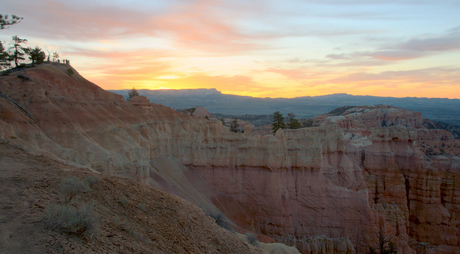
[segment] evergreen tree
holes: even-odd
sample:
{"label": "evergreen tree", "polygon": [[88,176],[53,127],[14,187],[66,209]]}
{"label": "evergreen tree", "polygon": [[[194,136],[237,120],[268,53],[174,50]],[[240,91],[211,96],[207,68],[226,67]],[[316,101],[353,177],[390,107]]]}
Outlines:
{"label": "evergreen tree", "polygon": [[288,113],[288,128],[291,129],[298,129],[302,127],[300,123],[296,118],[295,120],[295,116],[294,113]]}
{"label": "evergreen tree", "polygon": [[235,133],[239,132],[239,126],[238,121],[236,118],[231,122],[230,127],[230,131],[235,132]]}
{"label": "evergreen tree", "polygon": [[54,51],[56,52],[53,52],[53,62],[57,61],[59,58],[60,57],[58,52]]}
{"label": "evergreen tree", "polygon": [[285,129],[286,127],[284,122],[284,118],[280,112],[278,111],[274,112],[272,127],[273,134],[277,134],[275,133],[279,130],[277,129]]}
{"label": "evergreen tree", "polygon": [[38,64],[43,63],[46,56],[43,50],[37,46],[33,49],[29,47],[23,50],[23,51],[29,55],[29,58],[32,62],[32,66],[34,66],[34,64]]}
{"label": "evergreen tree", "polygon": [[1,41],[0,42],[0,70],[5,69],[9,67],[10,67],[10,59],[9,61],[10,56],[9,56],[8,52],[6,52],[4,47]]}
{"label": "evergreen tree", "polygon": [[23,57],[27,49],[21,46],[22,43],[26,43],[27,41],[27,39],[21,39],[20,39],[17,35],[13,36],[12,35],[13,45],[9,50],[13,52],[10,55],[10,59],[15,61],[15,67],[18,67],[19,63],[19,60],[24,60],[25,58]]}
{"label": "evergreen tree", "polygon": [[8,15],[6,15],[0,14],[0,29],[2,30],[7,28],[12,25],[19,23],[23,18],[21,17],[19,17],[13,14],[10,19]]}
{"label": "evergreen tree", "polygon": [[126,100],[129,101],[135,96],[139,96],[139,94],[137,90],[133,87],[133,89],[131,89],[128,93],[128,98],[127,96]]}

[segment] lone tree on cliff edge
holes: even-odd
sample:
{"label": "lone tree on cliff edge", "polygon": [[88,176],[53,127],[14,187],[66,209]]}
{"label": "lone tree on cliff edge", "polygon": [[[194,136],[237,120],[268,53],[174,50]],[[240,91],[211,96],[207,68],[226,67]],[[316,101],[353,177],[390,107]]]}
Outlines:
{"label": "lone tree on cliff edge", "polygon": [[15,67],[18,67],[19,63],[19,60],[23,60],[26,58],[22,57],[25,55],[26,48],[25,48],[20,45],[27,42],[27,39],[22,39],[15,35],[16,36],[12,36],[13,44],[13,45],[9,50],[13,52],[10,55],[11,59],[14,60],[15,64]]}
{"label": "lone tree on cliff edge", "polygon": [[132,88],[129,92],[128,90],[128,95],[126,99],[126,101],[130,101],[134,96],[139,96],[139,94],[137,90],[133,87],[133,90]]}
{"label": "lone tree on cliff edge", "polygon": [[239,126],[237,118],[235,118],[230,124],[230,131],[235,132],[235,133],[239,132]]}
{"label": "lone tree on cliff edge", "polygon": [[280,112],[278,111],[274,112],[274,113],[272,125],[272,129],[274,136],[278,130],[281,129],[285,129],[286,127],[284,122],[284,118]]}
{"label": "lone tree on cliff edge", "polygon": [[29,47],[24,49],[24,52],[29,55],[29,58],[32,62],[32,68],[35,64],[39,64],[43,63],[46,56],[43,50],[37,46],[34,48]]}
{"label": "lone tree on cliff edge", "polygon": [[296,118],[295,120],[295,116],[294,113],[288,113],[288,120],[287,127],[290,129],[298,129],[302,127],[300,123]]}

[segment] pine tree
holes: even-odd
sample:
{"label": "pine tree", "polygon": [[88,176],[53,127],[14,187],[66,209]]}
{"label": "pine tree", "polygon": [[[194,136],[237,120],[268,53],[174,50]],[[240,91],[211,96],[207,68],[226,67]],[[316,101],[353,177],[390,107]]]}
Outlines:
{"label": "pine tree", "polygon": [[302,127],[300,123],[296,118],[295,120],[295,116],[294,113],[288,113],[288,123],[287,125],[288,129],[298,129]]}
{"label": "pine tree", "polygon": [[0,42],[0,70],[5,69],[9,67],[10,67],[10,57],[8,53],[9,52],[6,52],[4,47],[1,41]]}
{"label": "pine tree", "polygon": [[32,66],[34,66],[34,64],[38,64],[43,63],[43,62],[46,57],[45,53],[42,50],[42,49],[37,46],[33,49],[29,47],[23,50],[29,55],[29,58],[32,62]]}
{"label": "pine tree", "polygon": [[26,48],[22,47],[21,44],[27,42],[27,39],[21,39],[20,39],[17,35],[13,36],[12,35],[13,45],[9,50],[13,52],[10,55],[12,61],[13,59],[15,63],[15,67],[18,67],[19,65],[19,60],[24,60],[24,56]]}
{"label": "pine tree", "polygon": [[280,112],[278,111],[274,112],[274,113],[272,125],[272,129],[274,136],[278,130],[281,129],[285,129],[286,127],[284,122],[284,118]]}
{"label": "pine tree", "polygon": [[239,126],[238,121],[236,118],[231,122],[230,127],[230,131],[235,132],[235,133],[239,132]]}
{"label": "pine tree", "polygon": [[1,30],[6,29],[10,26],[16,24],[20,22],[23,18],[15,15],[11,15],[11,19],[6,13],[5,15],[1,14],[0,15],[0,28]]}
{"label": "pine tree", "polygon": [[139,94],[137,90],[133,87],[133,89],[131,89],[128,93],[128,98],[127,96],[126,101],[130,101],[134,96],[139,96]]}

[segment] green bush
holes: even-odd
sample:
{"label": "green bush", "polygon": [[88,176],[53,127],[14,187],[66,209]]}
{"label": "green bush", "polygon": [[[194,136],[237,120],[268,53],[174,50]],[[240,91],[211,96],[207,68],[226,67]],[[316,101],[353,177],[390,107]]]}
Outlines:
{"label": "green bush", "polygon": [[86,237],[91,238],[95,233],[97,224],[97,220],[92,214],[94,207],[93,205],[85,205],[79,208],[75,208],[67,204],[65,205],[55,205],[50,209],[48,209],[46,214],[43,218],[43,222],[44,222],[47,228],[59,231],[64,233],[76,235],[80,237]]}

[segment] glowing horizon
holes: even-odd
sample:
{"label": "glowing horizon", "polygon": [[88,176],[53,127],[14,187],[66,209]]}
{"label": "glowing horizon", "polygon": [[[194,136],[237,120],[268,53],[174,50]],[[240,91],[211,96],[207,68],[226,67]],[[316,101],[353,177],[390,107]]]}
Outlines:
{"label": "glowing horizon", "polygon": [[64,1],[60,0],[25,0],[4,2],[3,14],[15,14],[25,18],[20,23],[0,32],[0,40],[8,44],[13,34],[29,40],[27,46],[37,46],[59,52],[62,58],[70,59],[71,63],[83,76],[106,90],[135,89],[183,89],[214,88],[223,93],[256,97],[289,98],[340,93],[389,97],[460,98],[460,22],[457,17],[460,10],[459,1],[388,1],[290,0],[282,2],[271,0],[237,1],[209,0],[167,0],[130,2],[125,0],[98,2],[87,0]]}

